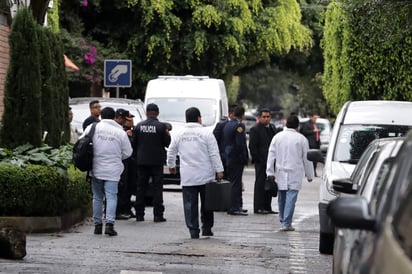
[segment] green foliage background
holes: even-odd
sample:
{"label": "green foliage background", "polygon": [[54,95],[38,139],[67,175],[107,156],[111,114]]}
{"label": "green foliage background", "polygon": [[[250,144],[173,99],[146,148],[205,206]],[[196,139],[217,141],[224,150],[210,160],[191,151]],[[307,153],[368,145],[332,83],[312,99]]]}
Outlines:
{"label": "green foliage background", "polygon": [[[44,141],[55,148],[69,140],[69,124],[67,116],[68,110],[68,90],[64,64],[63,49],[61,42],[51,31],[40,26],[35,20],[30,9],[23,7],[18,9],[17,13],[13,21],[9,36],[10,58],[6,79],[4,101],[4,110],[0,135],[2,145],[8,148],[13,148],[25,143],[29,143],[37,147],[41,146]],[[42,140],[44,131],[48,132],[46,140]]]}
{"label": "green foliage background", "polygon": [[325,64],[325,72],[323,76],[323,92],[334,112],[337,113],[343,104],[349,100],[367,100],[371,99],[398,100],[412,100],[411,84],[412,76],[412,3],[408,1],[344,0],[340,1],[333,1],[330,5],[326,14],[325,33],[323,44]]}

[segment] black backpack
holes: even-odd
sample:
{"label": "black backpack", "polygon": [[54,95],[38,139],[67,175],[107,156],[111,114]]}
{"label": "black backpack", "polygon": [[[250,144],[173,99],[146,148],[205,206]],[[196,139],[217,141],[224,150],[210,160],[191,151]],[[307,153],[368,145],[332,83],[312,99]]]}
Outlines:
{"label": "black backpack", "polygon": [[73,162],[75,166],[76,167],[82,171],[88,171],[92,170],[93,160],[93,137],[95,130],[96,124],[98,123],[94,122],[92,126],[88,134],[87,134],[82,138],[76,141],[73,148]]}

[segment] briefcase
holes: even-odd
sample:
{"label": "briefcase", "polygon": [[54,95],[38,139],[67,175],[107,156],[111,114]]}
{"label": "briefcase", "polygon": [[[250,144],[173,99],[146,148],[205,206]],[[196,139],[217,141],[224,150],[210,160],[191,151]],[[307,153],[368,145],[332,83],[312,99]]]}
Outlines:
{"label": "briefcase", "polygon": [[206,210],[215,211],[226,211],[230,209],[231,203],[231,196],[232,182],[225,180],[219,181],[213,181],[206,184],[205,191],[205,206]]}

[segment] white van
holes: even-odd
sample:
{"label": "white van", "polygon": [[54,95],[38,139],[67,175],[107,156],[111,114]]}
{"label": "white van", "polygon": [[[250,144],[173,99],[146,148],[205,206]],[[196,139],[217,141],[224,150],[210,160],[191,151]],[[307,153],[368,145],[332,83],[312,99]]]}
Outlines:
{"label": "white van", "polygon": [[[159,76],[155,79],[149,81],[146,89],[145,100],[145,106],[151,103],[155,103],[159,108],[159,115],[158,119],[163,122],[167,122],[172,125],[171,136],[182,128],[186,122],[185,111],[190,107],[197,107],[200,111],[202,118],[202,125],[213,131],[217,123],[224,117],[228,117],[228,101],[225,86],[223,80],[211,78],[207,76],[194,76],[189,75],[185,76]],[[164,184],[180,184],[179,163],[179,158],[177,161],[177,174],[170,174],[169,170],[165,165],[164,170]]]}
{"label": "white van", "polygon": [[160,113],[158,117],[160,121],[169,122],[173,128],[171,133],[175,132],[185,124],[185,110],[190,107],[198,107],[201,113],[203,125],[213,130],[215,126],[223,117],[228,116],[228,101],[225,86],[223,80],[211,78],[207,76],[194,76],[189,75],[185,76],[158,76],[158,78],[149,81],[146,89],[145,98],[145,105],[152,103],[158,105]]}
{"label": "white van", "polygon": [[326,155],[324,167],[321,179],[320,191],[319,212],[320,229],[319,248],[320,253],[332,254],[333,250],[334,236],[334,225],[331,221],[326,212],[329,201],[333,200],[337,195],[333,189],[332,184],[333,180],[350,177],[357,162],[368,145],[372,140],[382,138],[404,136],[408,130],[412,128],[412,102],[390,101],[354,101],[345,103],[340,111],[334,124],[328,150]]}

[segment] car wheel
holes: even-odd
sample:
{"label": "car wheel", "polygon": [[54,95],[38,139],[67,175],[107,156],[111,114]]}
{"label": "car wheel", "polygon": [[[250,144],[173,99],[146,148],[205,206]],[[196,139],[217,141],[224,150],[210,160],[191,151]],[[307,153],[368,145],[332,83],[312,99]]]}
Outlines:
{"label": "car wheel", "polygon": [[334,235],[332,234],[324,233],[320,233],[319,242],[319,252],[322,254],[333,254]]}

